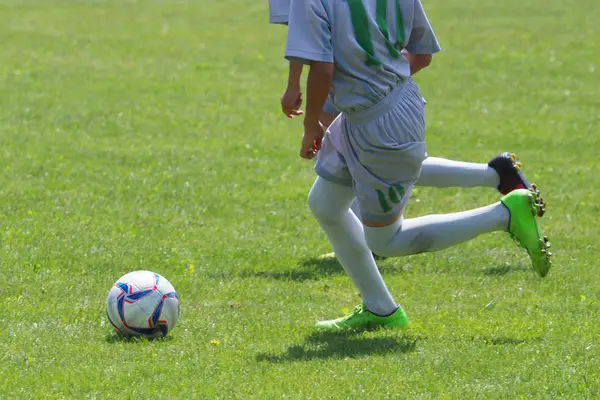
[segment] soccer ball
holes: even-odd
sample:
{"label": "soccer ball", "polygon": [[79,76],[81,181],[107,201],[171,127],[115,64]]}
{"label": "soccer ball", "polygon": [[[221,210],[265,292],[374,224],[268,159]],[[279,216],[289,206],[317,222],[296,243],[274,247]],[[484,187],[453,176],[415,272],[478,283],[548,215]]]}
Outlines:
{"label": "soccer ball", "polygon": [[109,292],[106,302],[106,311],[108,319],[118,334],[126,337],[135,336],[142,336],[150,338],[165,336],[174,328],[179,316],[179,301],[177,293],[169,281],[160,275],[149,271],[135,271],[122,276],[113,286]]}

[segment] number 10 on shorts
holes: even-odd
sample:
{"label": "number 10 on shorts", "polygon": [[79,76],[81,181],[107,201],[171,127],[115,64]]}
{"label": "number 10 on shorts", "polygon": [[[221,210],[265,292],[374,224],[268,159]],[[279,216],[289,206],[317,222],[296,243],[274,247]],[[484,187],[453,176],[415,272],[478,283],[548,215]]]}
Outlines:
{"label": "number 10 on shorts", "polygon": [[377,197],[383,212],[388,212],[392,210],[389,202],[396,204],[400,204],[405,193],[404,187],[401,185],[393,185],[388,188],[387,196],[382,190],[376,189]]}

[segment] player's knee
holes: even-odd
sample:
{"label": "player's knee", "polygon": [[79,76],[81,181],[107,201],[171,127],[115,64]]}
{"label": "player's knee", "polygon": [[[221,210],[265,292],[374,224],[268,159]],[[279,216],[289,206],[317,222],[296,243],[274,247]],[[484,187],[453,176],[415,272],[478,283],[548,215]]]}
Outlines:
{"label": "player's knee", "polygon": [[375,254],[382,257],[391,257],[397,254],[392,254],[392,249],[390,244],[392,237],[388,232],[390,230],[385,227],[369,227],[365,226],[365,238],[368,246],[371,251]]}
{"label": "player's knee", "polygon": [[346,212],[348,211],[347,204],[352,195],[352,189],[325,180],[321,178],[317,178],[308,196],[308,204],[313,214],[321,224],[325,223],[327,224],[338,223],[343,219]]}
{"label": "player's knee", "polygon": [[380,242],[373,240],[369,240],[367,235],[367,242],[368,246],[372,253],[378,255],[376,256],[385,257],[391,257],[396,255],[391,253],[392,252],[389,246],[385,243]]}
{"label": "player's knee", "polygon": [[308,204],[311,211],[315,217],[319,220],[324,220],[330,217],[331,211],[328,206],[327,202],[319,192],[315,190],[311,190],[308,196]]}

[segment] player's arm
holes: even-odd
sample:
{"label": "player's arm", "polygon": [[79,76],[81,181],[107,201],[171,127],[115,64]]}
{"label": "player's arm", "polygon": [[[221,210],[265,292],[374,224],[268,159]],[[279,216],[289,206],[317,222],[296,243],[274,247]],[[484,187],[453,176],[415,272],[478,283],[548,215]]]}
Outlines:
{"label": "player's arm", "polygon": [[334,67],[333,62],[333,53],[329,20],[322,0],[292,0],[285,56],[289,61],[310,65],[310,69],[307,82],[307,97],[306,112],[304,122],[304,133],[301,146],[300,157],[311,159],[319,151],[324,132],[323,127],[319,121],[319,116],[327,98],[331,86]]}
{"label": "player's arm", "polygon": [[432,55],[441,50],[436,37],[423,8],[420,0],[415,0],[414,7],[414,15],[409,40],[405,48],[402,52],[404,56],[410,64],[411,76],[430,65],[432,61]]}
{"label": "player's arm", "polygon": [[288,82],[287,87],[281,98],[281,105],[283,113],[289,118],[303,114],[303,113],[300,109],[302,102],[302,95],[300,85],[300,81],[303,69],[303,64],[301,63],[290,61],[289,65]]}
{"label": "player's arm", "polygon": [[[297,115],[303,114],[299,109],[302,103],[302,98],[300,86],[300,81],[302,73],[303,67],[302,63],[290,62],[289,64],[288,83],[285,91],[281,97],[280,101],[283,113],[290,118]],[[278,24],[288,26],[289,22],[290,0],[269,0],[269,22],[272,24]]]}
{"label": "player's arm", "polygon": [[432,54],[415,54],[409,53],[405,48],[402,52],[403,56],[407,59],[410,65],[410,72],[411,76],[414,75],[431,64],[432,58]]}
{"label": "player's arm", "polygon": [[306,113],[304,121],[304,133],[301,148],[300,157],[310,159],[314,157],[320,148],[325,129],[319,119],[324,105],[326,101],[331,87],[334,69],[333,63],[315,61],[311,63],[307,81],[307,94]]}
{"label": "player's arm", "polygon": [[311,122],[318,121],[319,117],[327,99],[331,87],[333,75],[334,67],[333,63],[313,61],[310,66],[310,69],[307,81],[307,97],[305,123],[308,119]]}

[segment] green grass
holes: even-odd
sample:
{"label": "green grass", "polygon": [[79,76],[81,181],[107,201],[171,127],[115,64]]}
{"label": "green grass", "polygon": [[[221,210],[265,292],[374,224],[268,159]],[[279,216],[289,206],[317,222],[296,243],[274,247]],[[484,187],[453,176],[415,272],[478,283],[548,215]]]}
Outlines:
{"label": "green grass", "polygon": [[[555,266],[546,279],[538,279],[529,268],[527,257],[503,233],[488,235],[444,252],[385,261],[380,267],[391,290],[413,321],[409,329],[350,335],[313,336],[311,327],[318,319],[338,316],[361,300],[338,264],[316,259],[331,248],[306,207],[306,195],[315,175],[311,164],[297,157],[302,123],[281,117],[277,102],[285,84],[284,28],[267,25],[266,1],[0,0],[0,398],[357,398],[547,398],[590,399],[600,397],[600,323],[598,293],[600,161],[598,156],[600,112],[600,8],[596,1],[429,1],[425,6],[445,51],[417,79],[428,102],[428,148],[431,155],[484,162],[499,151],[517,151],[529,176],[540,185],[550,208],[543,222],[554,246]],[[125,272],[147,268],[164,275],[176,286],[182,301],[182,319],[168,340],[123,342],[115,337],[104,316],[104,300],[112,283]],[[497,201],[497,194],[491,189],[438,190],[418,188],[408,215],[455,211]]]}

